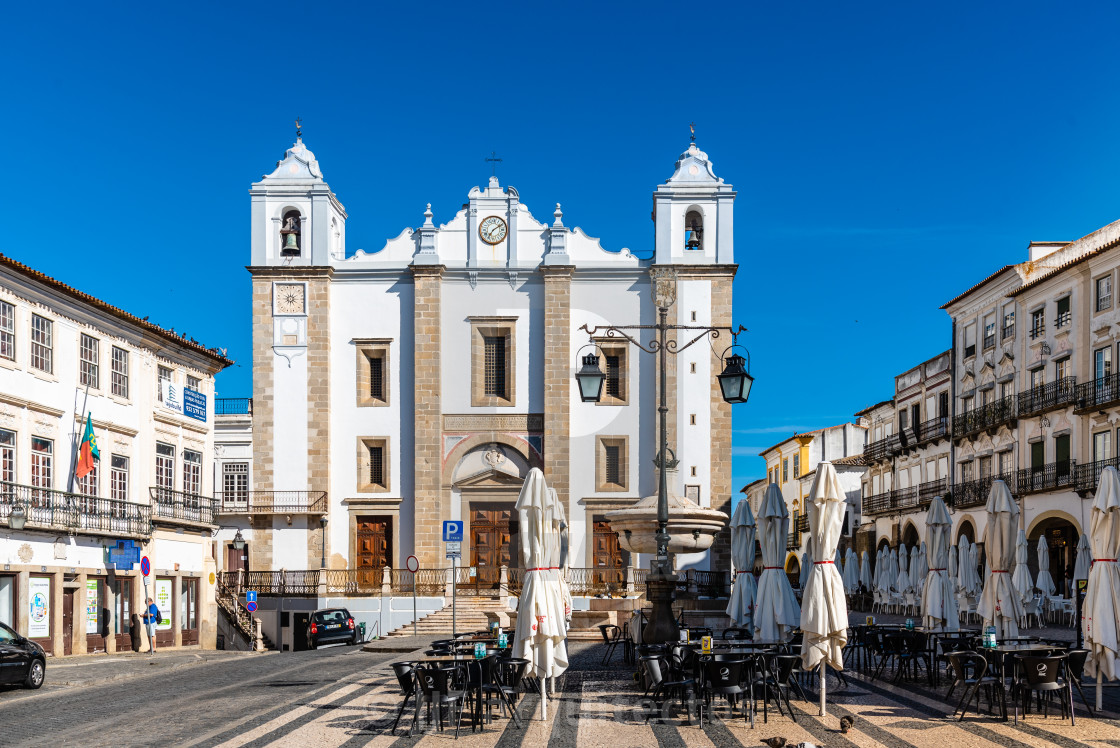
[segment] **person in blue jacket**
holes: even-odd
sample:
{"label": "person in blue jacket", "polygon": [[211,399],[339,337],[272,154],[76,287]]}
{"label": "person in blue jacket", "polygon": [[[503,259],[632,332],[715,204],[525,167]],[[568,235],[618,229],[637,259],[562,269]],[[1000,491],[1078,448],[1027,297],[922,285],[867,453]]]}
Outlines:
{"label": "person in blue jacket", "polygon": [[152,598],[147,597],[147,612],[140,616],[145,622],[149,639],[149,648],[148,653],[153,656],[155,652],[156,627],[159,620],[159,610]]}

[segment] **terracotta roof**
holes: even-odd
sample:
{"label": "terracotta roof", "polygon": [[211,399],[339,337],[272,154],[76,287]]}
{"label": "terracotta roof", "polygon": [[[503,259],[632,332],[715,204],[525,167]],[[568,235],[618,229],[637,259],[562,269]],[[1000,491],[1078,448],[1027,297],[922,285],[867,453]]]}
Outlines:
{"label": "terracotta roof", "polygon": [[744,486],[740,491],[742,493],[747,493],[749,489],[757,485],[766,481],[766,477],[760,478]]}
{"label": "terracotta roof", "polygon": [[862,453],[860,453],[830,461],[835,465],[846,465],[861,466],[866,464]]}
{"label": "terracotta roof", "polygon": [[1044,282],[1054,276],[1071,267],[1082,263],[1120,245],[1120,239],[1117,239],[1096,249],[1076,257],[1063,264],[1056,267],[1049,272],[1025,284],[1008,294],[1009,297],[1014,297]]}
{"label": "terracotta roof", "polygon": [[1016,267],[1016,265],[1010,264],[1002,267],[973,286],[964,292],[955,297],[940,307],[943,310],[959,300],[967,296],[996,278],[1005,272]]}
{"label": "terracotta roof", "polygon": [[885,400],[875,404],[867,407],[853,414],[853,415],[857,417],[865,414],[877,408],[881,407],[885,405],[893,405],[893,398],[891,399]]}
{"label": "terracotta roof", "polygon": [[137,317],[121,309],[70,286],[7,256],[0,254],[0,266],[5,266],[31,279],[39,282],[70,297],[162,337],[168,341],[196,351],[218,363],[222,370],[235,362],[219,353],[217,349],[208,348],[198,342]]}

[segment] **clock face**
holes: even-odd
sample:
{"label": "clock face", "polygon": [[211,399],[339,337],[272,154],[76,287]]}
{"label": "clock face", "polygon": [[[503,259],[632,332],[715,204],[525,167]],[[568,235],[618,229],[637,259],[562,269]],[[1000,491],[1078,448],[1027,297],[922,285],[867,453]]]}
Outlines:
{"label": "clock face", "polygon": [[303,284],[280,284],[276,286],[275,306],[277,313],[286,314],[298,314],[304,312],[304,308],[305,290]]}
{"label": "clock face", "polygon": [[482,240],[487,243],[493,245],[497,244],[505,238],[507,233],[507,226],[505,222],[502,218],[495,216],[491,216],[484,219],[479,226],[479,235]]}

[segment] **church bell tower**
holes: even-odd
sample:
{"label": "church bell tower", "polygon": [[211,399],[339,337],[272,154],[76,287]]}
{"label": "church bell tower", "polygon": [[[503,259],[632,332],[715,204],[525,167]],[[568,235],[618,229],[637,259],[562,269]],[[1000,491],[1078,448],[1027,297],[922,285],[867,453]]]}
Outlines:
{"label": "church bell tower", "polygon": [[692,142],[676,163],[674,175],[655,189],[653,215],[655,226],[655,264],[734,264],[733,218],[733,204],[736,192],[716,176],[707,155]]}

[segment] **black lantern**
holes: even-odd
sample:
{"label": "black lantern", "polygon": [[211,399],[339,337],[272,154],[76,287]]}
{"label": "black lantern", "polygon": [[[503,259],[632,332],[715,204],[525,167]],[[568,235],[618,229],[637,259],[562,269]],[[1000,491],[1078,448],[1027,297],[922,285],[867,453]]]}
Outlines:
{"label": "black lantern", "polygon": [[13,506],[9,516],[9,527],[14,530],[22,530],[25,526],[27,518],[27,512],[21,503],[15,503]]}
{"label": "black lantern", "polygon": [[727,358],[724,371],[718,376],[724,401],[732,404],[743,403],[747,401],[753,380],[746,368],[744,367],[745,359],[736,353]]}
{"label": "black lantern", "polygon": [[599,402],[606,377],[599,367],[599,356],[592,353],[582,357],[583,365],[576,377],[579,387],[582,402]]}
{"label": "black lantern", "polygon": [[240,529],[238,529],[232,541],[232,545],[234,549],[239,551],[244,549],[246,545],[246,541],[242,535]]}

